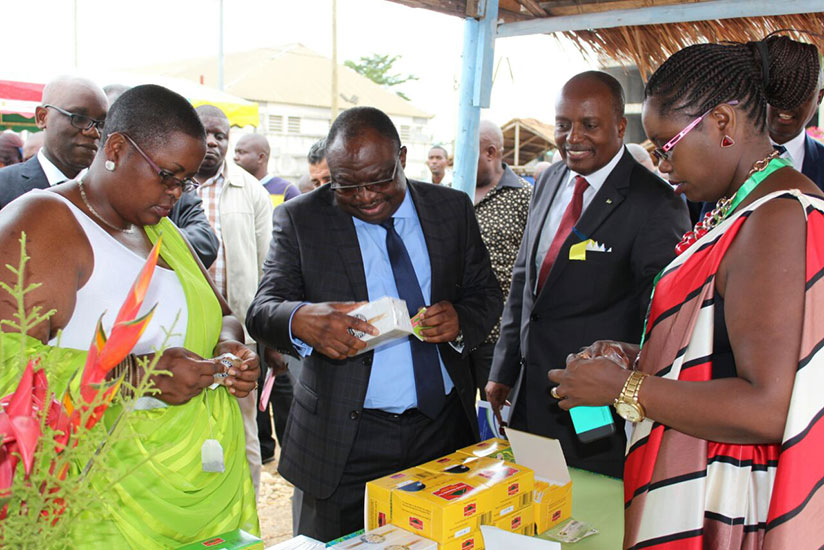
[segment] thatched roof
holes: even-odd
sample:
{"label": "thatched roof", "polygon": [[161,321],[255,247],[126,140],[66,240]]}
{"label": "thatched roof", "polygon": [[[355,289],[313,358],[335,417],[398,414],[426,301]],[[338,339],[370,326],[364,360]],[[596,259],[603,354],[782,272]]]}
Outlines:
{"label": "thatched roof", "polygon": [[[739,41],[759,40],[777,29],[791,29],[811,31],[820,36],[797,33],[789,34],[796,39],[814,43],[824,52],[824,11],[795,15],[782,15],[647,25],[569,31],[557,33],[570,39],[584,52],[590,51],[626,64],[631,63],[637,65],[643,75],[648,74],[673,53],[688,45],[703,42]],[[597,14],[614,10],[701,4],[705,0],[499,0],[499,23],[509,23],[578,15]],[[478,17],[478,0],[389,0],[396,3],[435,11],[461,17]],[[785,0],[775,0],[778,6]],[[746,0],[740,0],[742,5],[747,4]],[[824,10],[824,0],[820,8]],[[632,21],[627,15],[624,19]]]}
{"label": "thatched roof", "polygon": [[541,155],[555,149],[554,132],[554,126],[532,118],[515,118],[501,126],[504,138],[504,150],[503,161],[514,167],[521,167]]}

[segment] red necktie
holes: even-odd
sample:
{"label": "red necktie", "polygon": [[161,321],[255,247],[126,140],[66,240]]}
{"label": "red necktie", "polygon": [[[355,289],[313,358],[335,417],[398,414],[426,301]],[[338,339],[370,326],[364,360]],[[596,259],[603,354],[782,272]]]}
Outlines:
{"label": "red necktie", "polygon": [[575,183],[574,194],[563,215],[559,226],[544,259],[542,263],[538,281],[538,292],[539,294],[548,276],[562,246],[580,217],[582,212],[583,204],[583,194],[589,185],[585,178],[581,176],[575,176]]}

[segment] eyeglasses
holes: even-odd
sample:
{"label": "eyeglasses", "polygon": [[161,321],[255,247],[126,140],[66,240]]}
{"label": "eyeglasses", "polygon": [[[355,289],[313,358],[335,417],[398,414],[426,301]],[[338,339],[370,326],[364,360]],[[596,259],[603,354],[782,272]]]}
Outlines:
{"label": "eyeglasses", "polygon": [[100,133],[102,131],[106,120],[100,120],[94,119],[85,115],[78,114],[67,111],[59,107],[49,104],[44,104],[43,108],[51,108],[68,117],[72,126],[83,131],[89,131],[94,125]]}
{"label": "eyeglasses", "polygon": [[400,163],[400,154],[396,159],[393,169],[392,176],[389,178],[373,182],[349,185],[350,184],[343,185],[333,180],[330,181],[330,188],[338,194],[344,196],[353,196],[363,189],[373,192],[385,190],[386,186],[394,182],[397,174],[397,170]]}
{"label": "eyeglasses", "polygon": [[[699,117],[694,120],[682,130],[674,137],[662,146],[657,148],[653,149],[652,154],[660,161],[664,160],[669,162],[670,160],[669,153],[681,139],[682,139],[700,123],[705,118],[710,114],[715,107],[713,107]],[[731,106],[736,106],[739,102],[738,99],[725,103]]]}
{"label": "eyeglasses", "polygon": [[199,183],[191,178],[185,178],[183,179],[175,177],[172,172],[160,168],[150,158],[135,142],[131,137],[124,133],[121,133],[135,148],[157,174],[161,179],[161,184],[165,186],[167,190],[172,191],[179,187],[183,192],[189,192],[199,187]]}

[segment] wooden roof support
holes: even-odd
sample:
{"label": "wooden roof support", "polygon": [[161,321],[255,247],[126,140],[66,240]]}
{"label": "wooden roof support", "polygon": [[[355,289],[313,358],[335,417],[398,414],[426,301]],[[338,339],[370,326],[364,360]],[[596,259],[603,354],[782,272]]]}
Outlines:
{"label": "wooden roof support", "polygon": [[644,7],[634,9],[614,10],[597,13],[550,17],[500,24],[498,28],[497,37],[502,37],[593,29],[612,28],[633,25],[645,25],[764,16],[799,14],[821,11],[821,0],[749,0],[745,2],[735,2],[727,0],[711,0],[704,2]]}

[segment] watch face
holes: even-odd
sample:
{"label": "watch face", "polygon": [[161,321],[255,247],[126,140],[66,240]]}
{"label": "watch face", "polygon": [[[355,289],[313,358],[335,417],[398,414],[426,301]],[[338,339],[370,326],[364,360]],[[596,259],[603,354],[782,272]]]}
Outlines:
{"label": "watch face", "polygon": [[638,422],[644,419],[644,417],[640,410],[635,406],[631,404],[619,402],[615,406],[616,412],[623,418],[628,421],[633,422]]}

